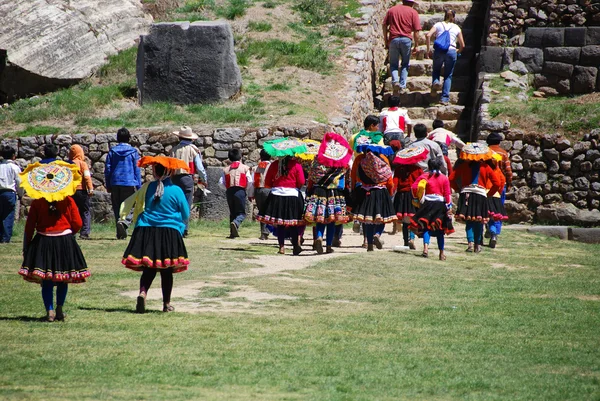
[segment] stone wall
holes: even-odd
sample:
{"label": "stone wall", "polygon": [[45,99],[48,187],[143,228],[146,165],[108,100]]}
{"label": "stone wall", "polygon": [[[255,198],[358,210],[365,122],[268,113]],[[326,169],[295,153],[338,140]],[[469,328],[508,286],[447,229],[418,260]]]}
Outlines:
{"label": "stone wall", "polygon": [[487,28],[488,34],[486,40],[487,46],[517,46],[522,39],[521,35],[530,28],[535,27],[579,27],[600,25],[600,2],[588,0],[491,0]]}
{"label": "stone wall", "polygon": [[478,139],[483,140],[493,131],[505,136],[500,146],[509,152],[513,171],[513,187],[507,194],[506,206],[511,222],[527,222],[592,226],[600,226],[600,147],[600,129],[596,129],[583,137],[581,141],[572,141],[555,134],[532,135],[511,127],[509,121],[497,121],[489,119],[487,97],[488,83],[493,75],[489,74],[485,77],[482,91],[484,100],[479,109],[479,134]]}

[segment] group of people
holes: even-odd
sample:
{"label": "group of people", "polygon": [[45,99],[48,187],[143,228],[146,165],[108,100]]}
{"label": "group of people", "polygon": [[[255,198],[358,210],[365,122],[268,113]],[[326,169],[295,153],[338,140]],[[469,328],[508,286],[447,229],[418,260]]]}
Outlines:
{"label": "group of people", "polygon": [[[414,8],[415,0],[404,0],[388,10],[383,21],[383,35],[386,47],[389,51],[389,62],[394,95],[408,93],[407,80],[411,55],[417,53],[422,28],[418,13]],[[449,97],[454,69],[458,57],[464,50],[465,44],[461,29],[455,22],[456,12],[448,8],[444,14],[444,21],[436,22],[425,36],[426,40],[426,55],[433,60],[431,92],[436,94],[441,90],[440,103],[444,105],[449,103]],[[442,78],[442,67],[443,69],[443,82]]]}
{"label": "group of people", "polygon": [[[243,163],[241,149],[229,150],[229,165],[224,168],[219,183],[225,190],[230,213],[230,238],[238,238],[240,226],[245,219],[247,198],[257,202],[261,241],[273,234],[277,237],[280,254],[285,254],[285,240],[290,238],[294,256],[303,252],[304,233],[307,225],[313,228],[313,248],[318,254],[334,252],[333,248],[341,245],[344,225],[353,220],[356,230],[362,230],[367,253],[383,247],[382,235],[386,224],[393,224],[392,233],[402,230],[405,246],[415,250],[415,236],[423,239],[423,257],[428,257],[430,238],[436,236],[440,260],[445,260],[444,236],[453,232],[451,187],[460,194],[455,215],[466,222],[467,252],[480,252],[484,236],[490,237],[489,247],[495,247],[501,230],[501,221],[507,218],[503,205],[505,191],[512,177],[508,155],[499,145],[502,138],[496,134],[489,135],[486,143],[464,143],[437,119],[431,132],[421,123],[412,127],[415,139],[410,141],[407,134],[411,123],[405,110],[394,105],[379,117],[371,115],[365,118],[362,130],[347,139],[329,131],[310,155],[304,141],[293,138],[283,138],[265,143],[256,166],[250,167]],[[111,148],[106,160],[106,188],[111,194],[118,238],[124,239],[131,224],[134,229],[122,258],[122,264],[129,269],[142,272],[135,311],[144,313],[147,293],[157,273],[161,275],[164,312],[174,311],[170,301],[173,284],[173,274],[187,270],[189,262],[184,240],[188,227],[196,173],[201,183],[207,183],[199,149],[192,144],[197,137],[188,126],[176,133],[182,141],[171,150],[170,156],[140,157],[138,151],[129,144],[131,136],[124,127],[117,134],[117,144]],[[22,173],[15,162],[15,150],[7,146],[2,148],[0,164],[0,209],[2,242],[10,241],[16,199],[20,186],[33,200],[28,213],[23,244],[23,262],[19,272],[26,280],[41,284],[47,321],[65,320],[64,305],[69,283],[84,283],[91,273],[75,237],[88,240],[90,231],[89,199],[93,192],[91,176],[81,145],[72,145],[67,162],[58,159],[57,146],[45,145],[45,158],[30,165]],[[448,147],[455,144],[460,159],[452,166],[448,157]],[[151,168],[153,180],[142,184],[141,168]],[[56,310],[53,301],[56,286]]]}

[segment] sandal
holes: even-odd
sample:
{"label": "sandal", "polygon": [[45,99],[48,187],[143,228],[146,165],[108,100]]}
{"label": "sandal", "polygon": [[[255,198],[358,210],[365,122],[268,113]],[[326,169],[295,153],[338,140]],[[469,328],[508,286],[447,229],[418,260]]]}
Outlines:
{"label": "sandal", "polygon": [[440,254],[439,256],[439,260],[441,261],[445,261],[446,259],[446,255],[444,254]]}
{"label": "sandal", "polygon": [[313,248],[319,255],[324,253],[323,246],[323,239],[321,238],[317,238],[314,242]]}
{"label": "sandal", "polygon": [[49,310],[48,312],[47,310],[47,315],[43,320],[47,321],[48,322],[54,322],[56,317],[55,312],[54,310]]}
{"label": "sandal", "polygon": [[173,312],[175,309],[172,305],[168,304],[169,305],[164,305],[163,308],[163,312]]}
{"label": "sandal", "polygon": [[57,307],[56,312],[56,314],[55,319],[58,321],[64,321],[67,315],[62,311],[62,307]]}
{"label": "sandal", "polygon": [[334,253],[334,251],[331,246],[327,246],[326,251],[327,255],[328,254]]}
{"label": "sandal", "polygon": [[466,252],[471,253],[475,252],[474,251],[474,247],[473,243],[469,243],[468,245],[468,249],[467,247]]}
{"label": "sandal", "polygon": [[424,258],[428,258],[428,252],[424,251],[421,256]]}

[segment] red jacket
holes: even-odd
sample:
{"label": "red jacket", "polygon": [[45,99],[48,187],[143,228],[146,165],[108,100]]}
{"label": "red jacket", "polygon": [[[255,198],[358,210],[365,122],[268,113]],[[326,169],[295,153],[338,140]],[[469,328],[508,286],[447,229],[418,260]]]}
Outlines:
{"label": "red jacket", "polygon": [[394,173],[393,182],[397,192],[409,192],[411,189],[411,185],[415,182],[416,178],[420,176],[424,172],[421,168],[415,165],[400,165],[395,168]]}
{"label": "red jacket", "polygon": [[423,173],[416,179],[412,185],[412,189],[413,193],[417,192],[418,185],[421,180],[427,181],[427,184],[425,188],[425,195],[440,195],[444,197],[446,203],[451,203],[451,193],[450,184],[447,176],[441,173],[436,174],[432,172],[426,172],[428,173]]}
{"label": "red jacket", "polygon": [[[500,191],[503,186],[501,181],[498,176],[489,165],[483,162],[464,162],[457,166],[450,177],[450,182],[453,189],[457,192],[461,192],[463,188],[473,184],[477,185],[488,190],[488,196],[491,196],[495,193]],[[474,170],[478,173],[476,178],[473,174]]]}
{"label": "red jacket", "polygon": [[305,183],[305,177],[300,163],[293,159],[288,162],[288,174],[284,176],[278,176],[279,165],[280,161],[278,160],[271,163],[267,172],[265,180],[265,188],[283,187],[288,188],[301,188]]}
{"label": "red jacket", "polygon": [[50,203],[44,199],[37,199],[32,202],[27,218],[25,229],[25,235],[24,246],[27,246],[31,241],[36,230],[38,233],[61,232],[69,229],[75,234],[82,228],[82,221],[77,207],[72,197],[68,197],[63,200],[55,203],[57,209],[60,214],[50,214],[49,209]]}

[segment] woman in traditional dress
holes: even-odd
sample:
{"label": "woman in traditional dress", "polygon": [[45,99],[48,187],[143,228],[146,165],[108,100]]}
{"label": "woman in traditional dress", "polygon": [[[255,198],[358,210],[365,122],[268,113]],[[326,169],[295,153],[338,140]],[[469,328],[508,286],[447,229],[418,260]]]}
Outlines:
{"label": "woman in traditional dress", "polygon": [[170,304],[173,285],[173,274],[188,270],[189,260],[183,237],[190,211],[188,202],[182,189],[178,186],[172,183],[170,177],[175,170],[189,168],[182,160],[163,156],[150,157],[145,155],[139,162],[139,167],[152,166],[155,181],[147,183],[121,206],[121,210],[131,210],[133,197],[135,227],[129,243],[123,255],[122,264],[129,269],[142,272],[136,307],[136,313],[144,313],[147,294],[157,273],[160,272],[163,301],[163,312],[172,312],[175,308]]}
{"label": "woman in traditional dress", "polygon": [[374,251],[374,244],[378,249],[382,249],[383,245],[381,238],[385,224],[397,221],[391,196],[394,190],[392,173],[388,157],[394,154],[390,146],[362,145],[356,149],[360,154],[354,161],[351,176],[354,186],[352,215],[355,220],[361,222],[367,239],[367,251]]}
{"label": "woman in traditional dress", "polygon": [[466,232],[468,244],[466,251],[478,253],[482,250],[481,246],[483,241],[483,226],[489,219],[489,209],[487,197],[492,196],[502,188],[502,182],[486,161],[493,159],[493,153],[485,143],[469,143],[462,148],[458,161],[450,178],[451,187],[460,194],[457,208],[456,217],[466,222]]}
{"label": "woman in traditional dress", "polygon": [[332,247],[337,225],[345,224],[350,220],[347,211],[344,191],[345,183],[345,174],[352,156],[352,151],[348,143],[344,138],[337,134],[330,132],[325,134],[317,155],[312,164],[309,174],[307,191],[308,197],[304,215],[305,221],[310,224],[316,223],[316,233],[314,243],[314,248],[318,254],[323,254],[323,238],[326,227],[326,253],[333,253]]}
{"label": "woman in traditional dress", "polygon": [[[44,319],[49,322],[56,320],[63,321],[66,316],[63,310],[69,283],[83,283],[90,275],[85,259],[75,239],[75,234],[82,228],[82,220],[75,202],[72,197],[81,181],[81,176],[76,165],[56,160],[53,164],[32,164],[21,175],[21,183],[29,197],[36,198],[32,203],[27,217],[23,247],[23,263],[19,273],[25,280],[41,284],[43,300],[47,314]],[[56,286],[56,310],[54,310],[53,298],[54,286]]]}
{"label": "woman in traditional dress", "polygon": [[428,160],[428,172],[423,174],[416,178],[411,187],[413,193],[417,198],[419,187],[425,186],[425,190],[420,200],[421,204],[417,212],[410,219],[410,230],[415,232],[418,236],[423,238],[424,247],[422,257],[428,257],[428,251],[431,235],[436,236],[439,253],[439,259],[443,261],[447,259],[444,250],[444,235],[448,235],[454,232],[452,221],[448,214],[451,207],[451,191],[448,177],[440,172],[444,160],[437,158]]}

